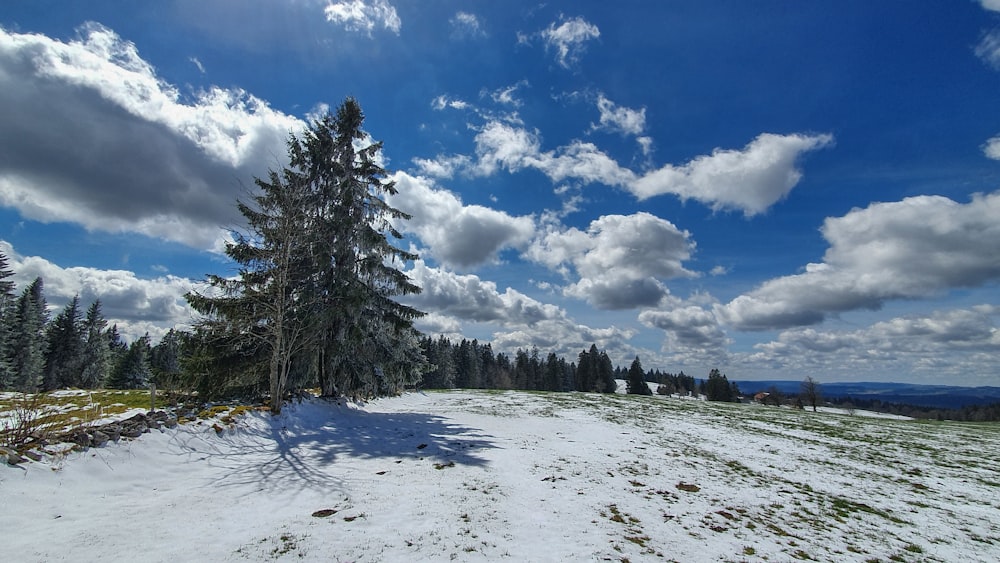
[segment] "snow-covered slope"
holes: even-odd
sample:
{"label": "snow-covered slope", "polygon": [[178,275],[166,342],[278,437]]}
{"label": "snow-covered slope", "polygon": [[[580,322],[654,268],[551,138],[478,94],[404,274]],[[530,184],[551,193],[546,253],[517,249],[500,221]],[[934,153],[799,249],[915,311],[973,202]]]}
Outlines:
{"label": "snow-covered slope", "polygon": [[357,406],[316,400],[289,407],[278,417],[255,411],[219,433],[208,423],[192,424],[56,459],[0,469],[0,527],[6,556],[19,561],[225,561],[289,559],[315,561],[588,561],[592,560],[759,561],[819,560],[1000,561],[1000,426],[919,423],[655,397],[457,391],[408,395]]}

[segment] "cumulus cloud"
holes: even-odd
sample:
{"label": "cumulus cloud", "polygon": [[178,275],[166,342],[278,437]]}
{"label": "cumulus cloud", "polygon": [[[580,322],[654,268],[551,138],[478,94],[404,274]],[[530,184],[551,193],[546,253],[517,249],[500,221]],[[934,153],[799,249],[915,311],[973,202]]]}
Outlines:
{"label": "cumulus cloud", "polygon": [[469,168],[471,162],[470,158],[464,155],[441,155],[433,159],[414,158],[413,161],[420,175],[436,178],[447,179],[452,178],[457,171]]}
{"label": "cumulus cloud", "polygon": [[477,275],[461,275],[441,269],[429,267],[419,259],[407,273],[422,290],[419,295],[407,298],[415,305],[463,320],[478,322],[495,322],[505,325],[529,326],[545,320],[565,319],[565,312],[555,305],[545,304],[509,287],[501,294],[494,282],[480,279]]}
{"label": "cumulus cloud", "polygon": [[875,203],[864,209],[855,209],[842,217],[826,219],[821,231],[830,244],[822,263],[807,265],[803,273],[770,280],[748,294],[740,296],[719,309],[720,315],[737,328],[749,330],[764,330],[816,324],[830,314],[859,309],[877,309],[887,300],[927,297],[950,289],[976,287],[1000,279],[1000,201],[1000,191],[989,195],[975,194],[969,203],[962,204],[941,196],[919,196],[888,203]]}
{"label": "cumulus cloud", "polygon": [[305,127],[300,120],[269,108],[266,103],[243,91],[212,88],[188,98],[158,77],[150,64],[140,57],[135,46],[101,25],[86,24],[76,39],[64,43],[42,35],[10,33],[0,28],[0,106],[19,109],[8,113],[0,128],[0,205],[16,208],[25,217],[45,222],[62,221],[77,223],[91,230],[136,232],[206,249],[218,248],[221,226],[230,226],[240,221],[233,204],[253,175],[261,175],[284,154],[288,133]]}
{"label": "cumulus cloud", "polygon": [[602,94],[598,96],[597,105],[600,114],[599,123],[590,125],[593,130],[604,130],[628,135],[640,136],[646,128],[645,115],[645,107],[638,110],[618,106]]}
{"label": "cumulus cloud", "polygon": [[38,277],[42,277],[45,297],[51,307],[61,308],[78,294],[83,308],[100,298],[104,316],[113,324],[117,324],[120,332],[131,341],[148,331],[155,340],[171,328],[189,326],[195,316],[182,296],[197,285],[190,280],[169,275],[152,279],[140,279],[133,272],[124,270],[103,270],[86,267],[62,267],[38,256],[20,256],[8,242],[0,240],[0,249],[8,258],[10,269],[15,273],[13,280],[21,289]]}
{"label": "cumulus cloud", "polygon": [[718,365],[727,363],[728,354],[727,350],[732,341],[726,334],[713,311],[700,306],[688,303],[671,302],[667,308],[643,310],[639,315],[638,320],[647,326],[663,330],[665,334],[662,350],[686,364],[696,363]]}
{"label": "cumulus cloud", "polygon": [[498,259],[498,253],[507,248],[518,248],[524,246],[533,236],[535,229],[534,219],[527,216],[515,217],[500,211],[477,205],[464,205],[459,197],[453,193],[435,186],[431,180],[398,171],[391,179],[396,182],[398,193],[388,198],[389,204],[412,215],[412,219],[399,226],[403,230],[414,233],[428,246],[430,255],[445,264],[455,266],[471,266]]}
{"label": "cumulus cloud", "polygon": [[786,196],[803,176],[795,164],[802,153],[830,146],[833,141],[832,135],[780,135],[765,133],[760,135],[741,150],[716,149],[711,155],[700,156],[681,166],[667,165],[651,172],[631,183],[627,188],[640,199],[671,193],[685,199],[694,199],[708,204],[715,210],[737,209],[749,217],[761,213]]}
{"label": "cumulus cloud", "polygon": [[596,343],[600,349],[607,349],[619,362],[634,357],[638,351],[626,342],[636,334],[633,329],[614,327],[596,328],[581,324],[569,317],[564,309],[535,299],[509,287],[501,292],[495,283],[473,275],[464,275],[428,266],[419,259],[407,273],[424,290],[418,295],[406,296],[406,302],[433,313],[418,321],[418,326],[427,333],[442,334],[456,340],[464,337],[461,333],[461,322],[479,323],[496,328],[490,341],[495,351],[508,351],[537,347],[544,353],[553,352],[569,359],[575,358],[578,353]]}
{"label": "cumulus cloud", "polygon": [[480,37],[484,37],[486,34],[477,16],[470,13],[459,11],[449,20],[452,30],[452,36],[459,39],[463,39]]}
{"label": "cumulus cloud", "polygon": [[477,157],[476,172],[480,175],[492,175],[501,168],[505,168],[509,171],[514,172],[531,164],[540,153],[540,146],[541,142],[537,131],[533,132],[498,121],[489,121],[476,136],[475,140]]}
{"label": "cumulus cloud", "polygon": [[552,352],[573,362],[581,351],[589,349],[594,344],[601,350],[606,350],[613,361],[620,363],[628,362],[637,355],[637,350],[627,342],[635,335],[635,330],[613,326],[599,328],[577,323],[569,319],[541,321],[532,327],[494,332],[492,340],[494,350],[511,350],[522,349],[529,350],[536,347],[544,353]]}
{"label": "cumulus cloud", "polygon": [[811,328],[798,328],[781,332],[776,340],[755,345],[755,351],[747,356],[747,362],[785,369],[826,369],[837,365],[844,374],[897,372],[926,373],[939,385],[943,374],[960,379],[957,384],[975,384],[976,374],[987,373],[995,366],[995,358],[1000,349],[1000,331],[996,322],[1000,309],[995,305],[980,305],[965,309],[956,309],[894,318],[855,330],[837,331],[822,331]]}
{"label": "cumulus cloud", "polygon": [[[831,135],[789,135],[761,134],[741,150],[716,149],[712,154],[697,157],[682,166],[666,165],[641,176],[621,165],[593,143],[575,140],[553,150],[543,151],[540,133],[506,121],[493,119],[480,128],[475,138],[475,157],[440,156],[436,159],[417,163],[428,172],[445,178],[459,170],[473,176],[490,176],[502,170],[514,173],[524,169],[534,169],[543,173],[554,183],[573,180],[586,184],[598,183],[623,189],[642,199],[672,193],[683,199],[695,199],[717,210],[740,210],[748,217],[762,213],[789,193],[800,181],[802,174],[796,162],[803,153],[829,146],[834,141]],[[601,127],[616,128],[624,132],[641,132],[642,114],[626,108],[612,108]],[[636,138],[646,157],[651,151],[652,139],[643,136]]]}
{"label": "cumulus cloud", "polygon": [[569,276],[571,267],[579,279],[564,289],[566,295],[585,300],[599,309],[626,309],[643,306],[654,306],[670,293],[661,280],[696,275],[684,267],[682,262],[688,259],[695,245],[687,231],[682,231],[670,222],[642,212],[630,216],[614,215],[603,216],[593,221],[586,231],[550,226],[549,231],[536,239],[523,256]]}
{"label": "cumulus cloud", "polygon": [[587,42],[600,37],[600,32],[597,26],[588,22],[581,17],[569,19],[562,19],[558,26],[555,21],[540,33],[547,49],[554,49],[557,62],[564,68],[570,68],[578,62],[580,57],[585,50]]}
{"label": "cumulus cloud", "polygon": [[386,0],[343,0],[329,3],[324,10],[327,21],[341,25],[348,31],[359,31],[371,35],[377,25],[398,35],[402,24],[395,7]]}
{"label": "cumulus cloud", "polygon": [[539,133],[499,121],[489,121],[475,137],[476,159],[470,170],[473,175],[489,176],[504,168],[513,173],[525,168],[532,168],[542,172],[556,183],[569,179],[577,180],[586,183],[597,182],[612,186],[623,186],[635,180],[635,174],[623,167],[592,143],[576,141],[552,151],[542,151]]}

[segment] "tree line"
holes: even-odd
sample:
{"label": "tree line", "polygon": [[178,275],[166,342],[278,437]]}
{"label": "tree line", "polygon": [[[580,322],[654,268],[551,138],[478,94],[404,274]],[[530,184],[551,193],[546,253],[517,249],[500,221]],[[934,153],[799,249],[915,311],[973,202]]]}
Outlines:
{"label": "tree line", "polygon": [[517,349],[512,357],[504,352],[494,353],[490,343],[481,344],[476,340],[463,339],[456,344],[442,335],[435,339],[425,335],[420,341],[420,347],[428,362],[428,367],[419,384],[421,388],[436,389],[462,388],[535,390],[544,391],[579,391],[613,393],[617,387],[615,367],[605,351],[598,351],[596,344],[578,354],[575,363],[550,352],[543,360],[537,347],[530,350]]}
{"label": "tree line", "polygon": [[958,408],[941,408],[885,401],[877,399],[847,396],[827,400],[831,405],[851,411],[860,409],[926,420],[948,420],[964,422],[993,422],[1000,421],[1000,401],[983,405],[968,405]]}
{"label": "tree line", "polygon": [[[7,258],[0,252],[0,389],[33,392],[67,387],[136,389],[155,384],[162,389],[193,390],[206,399],[233,394],[263,396],[271,393],[269,349],[249,339],[216,334],[214,325],[198,326],[194,331],[169,330],[155,346],[147,334],[128,345],[120,335],[116,324],[109,325],[103,315],[100,300],[93,302],[84,314],[78,297],[74,297],[54,318],[50,318],[40,277],[16,296]],[[465,339],[454,343],[444,336],[416,338],[416,356],[411,360],[420,367],[418,376],[411,377],[391,388],[376,386],[372,394],[397,392],[404,387],[435,389],[466,388],[615,393],[618,379],[626,380],[628,393],[650,394],[647,382],[657,385],[657,393],[691,395],[708,392],[711,400],[730,400],[728,394],[715,395],[716,381],[726,378],[713,369],[707,382],[682,373],[672,374],[657,370],[643,371],[638,356],[628,370],[614,365],[607,353],[593,344],[570,361],[551,352],[543,356],[537,348],[495,353],[491,344]],[[314,365],[292,362],[289,383],[293,389],[320,385]]]}
{"label": "tree line", "polygon": [[54,317],[50,318],[44,293],[44,280],[39,276],[17,295],[7,257],[0,252],[0,389],[27,392],[46,391],[69,387],[88,389],[100,387],[124,389],[145,387],[158,378],[164,379],[180,374],[180,333],[170,330],[156,346],[151,346],[148,334],[129,344],[124,342],[115,324],[109,325],[103,314],[100,299],[92,302],[84,313],[77,295]]}

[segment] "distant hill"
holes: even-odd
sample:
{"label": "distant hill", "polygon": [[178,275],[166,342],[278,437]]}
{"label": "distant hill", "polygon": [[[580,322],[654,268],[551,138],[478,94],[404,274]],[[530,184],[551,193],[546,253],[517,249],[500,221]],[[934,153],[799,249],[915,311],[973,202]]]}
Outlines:
{"label": "distant hill", "polygon": [[[820,382],[823,396],[830,399],[850,397],[871,400],[875,399],[888,403],[898,403],[937,408],[956,409],[973,405],[982,405],[1000,402],[1000,387],[985,386],[979,387],[969,387],[938,385],[924,385],[905,383],[865,382],[836,382],[826,383]],[[795,394],[799,392],[801,381],[775,380],[765,381],[736,381],[743,394],[750,394],[768,389],[773,386],[784,393]]]}

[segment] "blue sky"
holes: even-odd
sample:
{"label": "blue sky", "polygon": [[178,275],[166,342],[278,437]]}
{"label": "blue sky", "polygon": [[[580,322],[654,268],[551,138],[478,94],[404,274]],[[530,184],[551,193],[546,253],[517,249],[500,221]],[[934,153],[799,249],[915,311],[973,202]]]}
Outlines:
{"label": "blue sky", "polygon": [[189,325],[193,316],[181,296],[210,273],[232,273],[221,250],[227,229],[241,225],[234,201],[247,195],[254,177],[285,164],[285,141],[314,115],[354,95],[366,111],[366,131],[385,144],[385,164],[401,192],[390,203],[413,214],[404,243],[422,257],[405,269],[425,291],[411,302],[429,314],[419,326],[424,332],[491,341],[498,352],[533,347],[571,357],[594,342],[623,365],[638,355],[646,367],[704,377],[714,366],[736,379],[880,380],[1000,386],[1000,161],[1000,3],[995,0],[918,2],[469,2],[385,0],[166,0],[154,3],[7,1],[0,19],[0,243],[22,285],[43,275],[50,306],[59,307],[76,293],[87,303],[97,297],[129,338]]}

